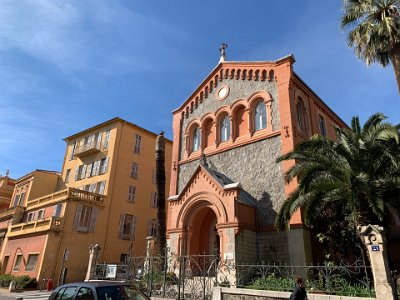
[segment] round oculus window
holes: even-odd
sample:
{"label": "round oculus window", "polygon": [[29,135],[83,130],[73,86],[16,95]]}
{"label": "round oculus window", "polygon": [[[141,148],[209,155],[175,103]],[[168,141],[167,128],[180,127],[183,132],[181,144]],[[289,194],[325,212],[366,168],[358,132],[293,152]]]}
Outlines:
{"label": "round oculus window", "polygon": [[217,93],[217,97],[219,100],[223,100],[224,99],[228,96],[229,92],[229,88],[226,86],[224,86],[220,88]]}

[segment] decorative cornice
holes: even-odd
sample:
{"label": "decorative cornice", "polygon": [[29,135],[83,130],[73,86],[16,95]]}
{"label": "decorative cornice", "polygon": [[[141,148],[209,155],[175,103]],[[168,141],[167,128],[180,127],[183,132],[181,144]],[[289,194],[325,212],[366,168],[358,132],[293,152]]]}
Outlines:
{"label": "decorative cornice", "polygon": [[276,80],[274,69],[278,66],[285,63],[293,64],[295,60],[293,55],[289,55],[275,61],[244,62],[223,62],[219,63],[181,106],[173,111],[174,114],[181,112],[187,117],[197,106],[207,99],[209,95],[217,85],[225,79],[229,79],[255,81],[269,81]]}

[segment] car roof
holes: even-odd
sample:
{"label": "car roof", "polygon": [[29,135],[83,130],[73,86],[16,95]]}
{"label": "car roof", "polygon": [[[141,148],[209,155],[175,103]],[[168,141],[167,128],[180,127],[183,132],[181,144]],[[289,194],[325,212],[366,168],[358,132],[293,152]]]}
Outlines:
{"label": "car roof", "polygon": [[121,281],[105,281],[98,280],[94,281],[91,281],[77,282],[65,284],[59,287],[59,288],[64,287],[78,286],[91,287],[98,288],[96,287],[114,286],[129,285],[128,283]]}

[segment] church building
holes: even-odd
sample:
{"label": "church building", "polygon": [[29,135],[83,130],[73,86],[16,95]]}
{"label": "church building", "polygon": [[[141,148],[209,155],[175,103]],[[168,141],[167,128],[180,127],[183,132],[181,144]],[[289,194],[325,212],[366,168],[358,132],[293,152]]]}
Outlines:
{"label": "church building", "polygon": [[299,211],[292,216],[289,232],[277,232],[273,225],[275,217],[286,198],[296,187],[296,180],[288,184],[284,181],[284,173],[293,165],[295,161],[275,162],[278,157],[294,149],[296,145],[317,133],[334,139],[333,125],[347,126],[292,69],[296,59],[290,55],[274,61],[240,62],[226,60],[225,52],[226,44],[220,47],[221,55],[219,63],[204,80],[173,114],[173,143],[170,194],[168,202],[167,235],[169,248],[173,253],[182,255],[217,254],[224,260],[231,260],[237,263],[272,262],[304,265],[312,262],[313,252],[313,237],[303,224]]}

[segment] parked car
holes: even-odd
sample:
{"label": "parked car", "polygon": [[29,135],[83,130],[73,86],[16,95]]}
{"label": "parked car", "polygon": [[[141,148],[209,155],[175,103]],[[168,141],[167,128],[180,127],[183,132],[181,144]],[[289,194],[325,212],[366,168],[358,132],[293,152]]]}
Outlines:
{"label": "parked car", "polygon": [[55,289],[50,296],[48,300],[147,300],[151,299],[136,287],[123,282],[107,281],[89,281],[87,282],[81,282],[65,284]]}

